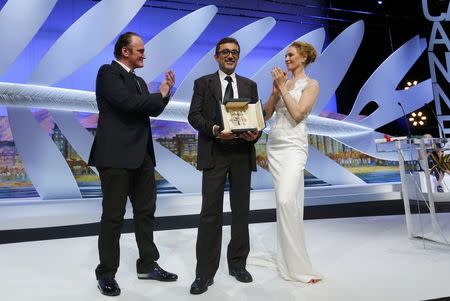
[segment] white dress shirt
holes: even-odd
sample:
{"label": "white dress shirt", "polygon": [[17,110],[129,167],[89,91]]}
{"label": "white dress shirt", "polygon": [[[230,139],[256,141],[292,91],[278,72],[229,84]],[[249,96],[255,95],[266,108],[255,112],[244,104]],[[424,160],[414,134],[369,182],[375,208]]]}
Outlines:
{"label": "white dress shirt", "polygon": [[[226,76],[230,76],[232,79],[232,83],[233,93],[234,98],[238,98],[238,90],[237,88],[236,75],[234,71],[231,75],[229,75],[225,73],[219,69],[218,71],[221,84],[222,98],[222,102],[224,97],[224,96],[227,85],[228,85],[228,81],[226,80],[225,79]],[[212,131],[215,136],[214,128],[213,126]]]}
{"label": "white dress shirt", "polygon": [[228,82],[229,81],[225,80],[226,75],[231,77],[233,81],[232,82],[233,94],[234,98],[238,98],[239,97],[238,92],[236,80],[236,74],[233,72],[230,76],[219,69],[219,76],[221,84],[222,96],[222,102],[223,100],[226,88],[228,84]]}

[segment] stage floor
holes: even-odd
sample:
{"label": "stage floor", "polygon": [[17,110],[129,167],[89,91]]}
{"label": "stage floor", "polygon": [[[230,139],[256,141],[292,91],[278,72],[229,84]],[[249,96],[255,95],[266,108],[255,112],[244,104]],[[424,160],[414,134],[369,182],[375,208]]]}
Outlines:
{"label": "stage floor", "polygon": [[[31,229],[85,224],[98,222],[101,215],[101,198],[57,200],[42,200],[37,198],[0,200],[0,230]],[[379,203],[381,201],[401,200],[400,183],[384,183],[382,184],[352,185],[345,185],[318,187],[310,187],[305,189],[305,207],[342,204],[353,204],[363,202]],[[201,207],[201,194],[195,193],[186,194],[175,193],[158,195],[156,217],[169,217],[199,214]],[[252,190],[250,196],[251,200],[250,205],[250,210],[263,210],[275,208],[275,194],[272,188],[267,190]],[[229,199],[229,193],[225,191],[224,200],[224,212],[230,212]],[[132,218],[132,207],[128,201],[125,218]]]}
{"label": "stage floor", "polygon": [[[311,258],[316,269],[324,275],[324,280],[314,285],[283,281],[274,268],[263,267],[253,264],[260,253],[271,252],[275,245],[276,223],[250,224],[251,250],[248,269],[253,275],[255,282],[248,284],[239,283],[227,273],[225,256],[225,248],[229,238],[229,227],[225,225],[223,233],[223,249],[220,267],[213,284],[205,294],[198,296],[189,295],[189,288],[194,277],[196,229],[171,230],[155,232],[155,238],[161,254],[160,266],[179,274],[179,280],[174,283],[138,280],[135,271],[135,261],[137,257],[137,250],[133,234],[124,234],[121,239],[121,265],[116,277],[122,289],[122,295],[112,300],[142,301],[147,300],[288,300],[384,300],[424,300],[450,296],[450,247],[407,238],[403,215],[310,220],[305,221],[306,240]],[[2,300],[43,300],[48,301],[111,300],[100,294],[96,287],[94,269],[97,263],[97,236],[6,244],[0,245],[0,278]],[[440,213],[439,218],[445,233],[450,234],[450,213]]]}

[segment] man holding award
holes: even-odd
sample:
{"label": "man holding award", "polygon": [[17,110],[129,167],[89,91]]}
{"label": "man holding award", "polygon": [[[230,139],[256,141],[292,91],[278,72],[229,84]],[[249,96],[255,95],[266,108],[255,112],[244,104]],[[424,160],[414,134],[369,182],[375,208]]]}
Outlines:
{"label": "man holding award", "polygon": [[[225,183],[228,177],[230,192],[230,203],[232,211],[231,240],[228,245],[227,256],[229,274],[241,282],[252,282],[252,277],[246,269],[246,262],[249,251],[249,239],[248,222],[251,172],[256,170],[256,160],[254,144],[260,136],[259,128],[250,124],[247,129],[243,128],[233,131],[230,114],[227,110],[240,109],[242,115],[249,103],[258,103],[258,96],[256,83],[244,77],[237,75],[235,71],[239,58],[240,49],[238,41],[234,38],[226,37],[219,41],[216,46],[215,57],[219,67],[218,72],[198,78],[194,84],[194,90],[188,118],[189,122],[198,132],[198,145],[197,168],[203,172],[202,185],[202,206],[196,246],[197,263],[196,268],[196,278],[190,289],[191,294],[203,294],[213,282],[214,277],[219,265],[222,235],[223,209],[223,199]],[[246,117],[241,115],[240,120],[244,121]]]}

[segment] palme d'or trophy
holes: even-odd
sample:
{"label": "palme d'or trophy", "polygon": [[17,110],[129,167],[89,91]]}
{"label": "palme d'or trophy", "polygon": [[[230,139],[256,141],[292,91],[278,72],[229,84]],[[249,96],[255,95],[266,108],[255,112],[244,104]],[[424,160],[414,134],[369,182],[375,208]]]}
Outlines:
{"label": "palme d'or trophy", "polygon": [[262,105],[260,100],[254,103],[248,98],[238,98],[236,99],[227,99],[220,105],[222,121],[222,127],[225,132],[232,132],[237,134],[248,131],[262,131],[265,127],[265,123],[263,115]]}

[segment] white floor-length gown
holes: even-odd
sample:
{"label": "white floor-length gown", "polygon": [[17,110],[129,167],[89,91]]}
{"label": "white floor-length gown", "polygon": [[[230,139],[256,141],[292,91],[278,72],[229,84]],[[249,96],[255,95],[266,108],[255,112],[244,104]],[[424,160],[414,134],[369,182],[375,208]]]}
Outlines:
{"label": "white floor-length gown", "polygon": [[[276,260],[278,269],[282,277],[287,280],[304,282],[308,282],[313,279],[319,279],[323,277],[314,271],[305,245],[303,216],[304,206],[304,170],[308,153],[308,137],[306,119],[297,124],[288,111],[282,99],[280,99],[275,106],[276,114],[269,135],[267,146],[269,169],[273,178],[275,189],[277,208],[277,251]],[[306,78],[295,81],[295,87],[288,93],[298,102],[305,87],[310,84],[317,85],[317,81]]]}

